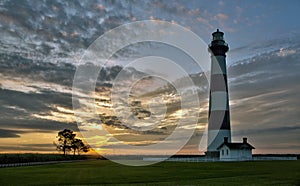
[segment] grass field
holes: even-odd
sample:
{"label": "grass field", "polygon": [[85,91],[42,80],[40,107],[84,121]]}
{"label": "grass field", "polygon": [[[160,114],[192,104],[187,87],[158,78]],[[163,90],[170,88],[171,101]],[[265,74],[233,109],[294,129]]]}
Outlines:
{"label": "grass field", "polygon": [[88,185],[92,184],[101,185],[129,185],[133,184],[144,185],[234,185],[300,185],[300,161],[279,161],[257,162],[219,162],[211,163],[203,162],[199,163],[183,162],[165,162],[143,167],[132,167],[120,165],[107,160],[96,160],[94,161],[88,161],[72,163],[64,163],[52,165],[33,166],[27,167],[4,168],[0,169],[0,185],[82,185],[80,184]]}

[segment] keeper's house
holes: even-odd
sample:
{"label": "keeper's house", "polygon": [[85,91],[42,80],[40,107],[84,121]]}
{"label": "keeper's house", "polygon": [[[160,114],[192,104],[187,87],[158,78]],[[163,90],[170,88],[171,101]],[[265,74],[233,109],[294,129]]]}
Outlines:
{"label": "keeper's house", "polygon": [[254,147],[247,142],[247,138],[243,138],[243,142],[241,143],[232,143],[228,142],[228,138],[226,137],[224,137],[224,141],[217,149],[219,150],[220,154],[220,160],[223,161],[243,161],[252,160],[252,149],[256,149]]}

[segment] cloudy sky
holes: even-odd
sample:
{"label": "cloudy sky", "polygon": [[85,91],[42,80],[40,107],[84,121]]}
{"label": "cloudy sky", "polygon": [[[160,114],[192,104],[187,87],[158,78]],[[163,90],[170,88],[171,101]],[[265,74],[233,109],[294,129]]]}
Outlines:
{"label": "cloudy sky", "polygon": [[[200,69],[196,68],[185,54],[171,47],[155,43],[142,43],[120,50],[113,56],[110,64],[103,68],[98,77],[95,92],[77,91],[73,92],[83,108],[88,107],[90,98],[94,98],[98,117],[84,119],[79,122],[75,119],[72,103],[72,85],[75,72],[81,57],[94,40],[109,30],[126,23],[145,20],[163,20],[178,24],[197,34],[205,43],[209,44],[212,32],[218,28],[224,32],[226,41],[230,47],[227,60],[231,113],[231,127],[234,141],[240,141],[243,136],[247,136],[251,144],[256,147],[254,153],[300,153],[299,79],[300,63],[300,23],[297,19],[300,15],[300,1],[210,1],[167,1],[62,1],[58,0],[48,1],[2,0],[0,4],[0,123],[0,152],[54,152],[55,148],[52,144],[58,131],[67,128],[78,132],[77,122],[100,130],[95,137],[86,140],[96,145],[102,153],[130,153],[120,147],[120,142],[132,145],[140,146],[159,143],[174,131],[179,120],[184,118],[187,123],[195,119],[194,114],[198,114],[196,130],[187,144],[180,152],[185,153],[193,153],[204,152],[199,146],[203,132],[207,124],[208,94],[207,82]],[[148,56],[154,54],[177,59],[176,63],[189,73],[201,105],[183,109],[176,85],[179,85],[181,91],[187,92],[187,103],[193,105],[191,87],[185,86],[187,77],[182,77],[170,82],[157,77],[151,77],[151,71],[143,72],[133,68],[123,69],[123,79],[114,84],[117,75],[125,64],[142,56]],[[128,90],[128,85],[132,85],[128,99],[121,96],[115,98],[117,104],[113,104],[111,96],[112,91],[121,92]],[[98,64],[92,63],[82,67],[89,70],[96,69]],[[130,112],[125,112],[121,103],[126,103]],[[190,130],[190,124],[186,124],[182,130]],[[101,133],[101,126],[110,133]],[[111,151],[112,147],[119,149],[119,151]],[[176,138],[174,144],[182,139]]]}

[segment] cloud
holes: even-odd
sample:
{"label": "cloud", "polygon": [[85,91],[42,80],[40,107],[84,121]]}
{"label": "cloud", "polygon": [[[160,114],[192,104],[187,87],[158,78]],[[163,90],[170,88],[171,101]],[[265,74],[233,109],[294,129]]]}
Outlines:
{"label": "cloud", "polygon": [[17,134],[18,132],[19,131],[12,130],[0,129],[0,138],[16,138],[21,137]]}
{"label": "cloud", "polygon": [[104,5],[103,4],[99,4],[96,6],[96,10],[97,9],[101,11],[105,10],[106,9]]}
{"label": "cloud", "polygon": [[280,57],[283,57],[294,54],[297,52],[295,51],[297,50],[289,49],[280,48],[279,52],[276,54]]}
{"label": "cloud", "polygon": [[225,5],[224,1],[220,1],[219,0],[218,5],[223,6]]}
{"label": "cloud", "polygon": [[223,13],[219,13],[218,15],[217,13],[217,17],[224,20],[228,19],[229,16]]}
{"label": "cloud", "polygon": [[[298,93],[295,84],[298,76],[297,69],[292,67],[297,64],[292,61],[297,53],[291,55],[278,57],[276,54],[261,55],[247,61],[248,62],[240,62],[228,68],[230,90],[232,125],[233,130],[236,137],[244,135],[259,139],[256,134],[275,134],[283,131],[287,132],[297,130],[297,114],[298,106],[295,104]],[[43,80],[44,84],[39,82],[37,77],[30,74],[35,74],[38,67],[34,67],[31,72],[29,68],[26,73],[19,74],[22,78],[15,78],[11,83],[9,90],[4,81],[0,94],[2,107],[0,108],[3,114],[3,118],[0,122],[1,126],[8,129],[2,132],[2,137],[7,137],[15,138],[20,137],[21,132],[16,129],[20,128],[33,130],[56,131],[66,128],[70,128],[78,132],[76,123],[72,119],[71,93],[64,90],[70,86],[61,82],[60,80],[56,80],[44,78]],[[174,96],[174,90],[169,86],[159,87],[146,91],[137,87],[132,91],[139,96],[141,104],[132,109],[138,111],[148,110],[148,108],[142,106],[142,102],[146,105],[148,99],[154,96],[159,95],[167,101],[174,100],[167,104],[168,108],[166,117],[156,129],[143,132],[134,130],[123,124],[109,111],[111,105],[109,97],[111,90],[111,82],[122,68],[117,66],[112,66],[102,70],[97,86],[96,92],[97,98],[96,100],[102,113],[106,113],[102,118],[105,126],[110,128],[110,132],[125,141],[131,140],[131,144],[136,140],[145,143],[149,142],[149,138],[154,140],[161,140],[172,132],[176,123],[181,115],[177,115],[180,109]],[[200,74],[192,74],[191,78],[197,86],[195,87],[199,94],[203,102],[207,102],[207,80]],[[191,140],[187,148],[194,148],[196,143],[203,128],[202,124],[206,125],[207,119],[207,111],[201,115],[198,121],[201,124],[200,129]],[[50,66],[46,64],[41,67],[46,73],[50,68],[53,74],[59,74],[65,68],[70,68],[63,65]],[[127,69],[131,71],[127,73],[122,83],[130,83],[133,74],[141,73],[133,69]],[[30,91],[19,90],[13,89],[14,83],[18,86],[18,82],[25,82],[24,87],[31,87]],[[150,78],[144,81],[140,85],[142,88],[144,84],[151,87],[155,80]],[[185,87],[184,78],[176,80],[175,84],[182,85],[181,89],[188,89],[191,87]],[[18,66],[17,62],[12,68],[11,76],[18,76]],[[84,99],[88,98],[88,95],[83,95],[78,98]],[[138,137],[132,139],[132,134],[138,134]],[[270,141],[263,142],[255,141],[256,143],[270,143]],[[4,77],[9,79],[9,73],[6,73]],[[29,83],[34,80],[36,84],[34,86]],[[60,88],[53,89],[56,86],[62,86],[62,92]],[[289,65],[282,63],[282,60],[287,61]],[[124,98],[120,98],[120,102],[125,102]],[[297,139],[295,135],[290,141]],[[289,76],[283,75],[289,71]],[[274,86],[280,81],[280,86]],[[93,64],[87,68],[94,68]],[[283,128],[279,125],[284,125],[287,127]],[[51,84],[56,85],[51,87],[48,85]],[[271,138],[267,140],[275,140]],[[27,81],[21,81],[27,79]]]}

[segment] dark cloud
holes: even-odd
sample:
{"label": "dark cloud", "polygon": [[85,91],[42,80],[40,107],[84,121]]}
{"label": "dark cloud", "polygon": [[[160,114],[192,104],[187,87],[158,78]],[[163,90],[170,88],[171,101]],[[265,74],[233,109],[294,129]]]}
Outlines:
{"label": "dark cloud", "polygon": [[[35,118],[34,114],[42,115],[46,116],[51,115],[50,111],[56,111],[53,105],[72,109],[71,95],[69,94],[51,91],[43,91],[39,93],[26,93],[12,90],[2,89],[0,91],[0,96],[1,104],[0,108],[1,114],[0,126],[4,128],[17,129],[32,129],[37,131],[42,130],[49,130],[53,131],[60,130],[65,128],[69,128],[78,131],[76,123],[71,123],[54,121],[49,119],[45,119]],[[14,133],[20,133],[18,130]]]}
{"label": "dark cloud", "polygon": [[21,137],[17,134],[18,132],[19,131],[12,130],[0,129],[0,138],[16,138]]}
{"label": "dark cloud", "polygon": [[72,86],[75,70],[75,66],[71,64],[66,63],[62,63],[56,64],[50,62],[36,61],[29,58],[17,55],[13,53],[0,53],[0,73],[6,76],[15,76],[20,77],[29,78],[33,81],[42,81],[50,83],[55,83],[68,86]]}
{"label": "dark cloud", "polygon": [[[19,138],[20,136],[20,134],[33,133],[37,133],[35,132],[42,133],[48,133],[52,131],[39,129],[35,130],[31,130],[25,129],[25,131],[23,127],[23,129],[20,129],[12,127],[12,129],[0,129],[0,138]],[[26,145],[25,143],[24,145]],[[44,145],[46,145],[45,143]]]}
{"label": "dark cloud", "polygon": [[[31,129],[32,132],[38,132],[43,131],[41,132],[52,131],[56,131],[68,128],[74,131],[79,131],[76,123],[75,122],[69,123],[56,121],[44,119],[41,119],[32,117],[31,119],[2,119],[0,122],[0,126],[4,128],[17,129]],[[16,131],[16,133],[21,133],[23,132]]]}
{"label": "dark cloud", "polygon": [[[51,109],[51,105],[55,105],[70,108],[72,108],[72,95],[68,93],[54,92],[56,91],[48,90],[40,90],[42,91],[38,93],[32,92],[26,93],[18,91],[4,89],[0,89],[0,98],[2,103],[2,108],[0,107],[9,116],[7,117],[11,117],[11,111],[15,110],[16,117],[19,113],[20,114],[22,115],[31,113],[30,114],[49,111]],[[23,109],[21,110],[22,111],[9,108],[8,109],[4,107],[4,109],[3,106],[8,106],[17,107]]]}
{"label": "dark cloud", "polygon": [[241,135],[251,135],[259,133],[261,135],[268,135],[273,134],[295,132],[295,133],[299,132],[300,128],[300,126],[283,126],[281,127],[266,128],[260,127],[257,129],[250,129],[242,131],[237,131],[236,130],[235,135],[243,136]]}

